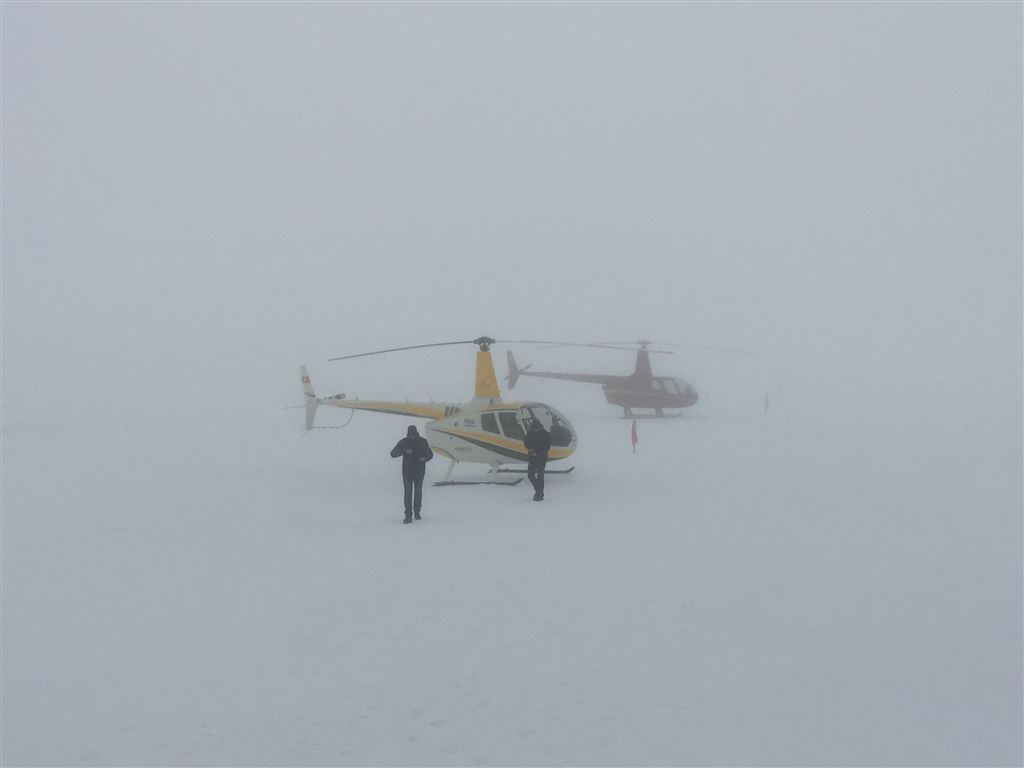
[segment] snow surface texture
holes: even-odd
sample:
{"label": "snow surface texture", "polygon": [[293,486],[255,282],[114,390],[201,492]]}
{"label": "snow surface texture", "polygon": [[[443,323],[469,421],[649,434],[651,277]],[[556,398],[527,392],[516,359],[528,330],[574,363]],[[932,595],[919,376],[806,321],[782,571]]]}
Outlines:
{"label": "snow surface texture", "polygon": [[[2,625],[0,629],[0,762],[4,765],[384,765],[1022,765],[1022,748],[1022,54],[1021,3],[32,3],[0,2],[2,199]],[[343,429],[302,434],[300,363],[322,395],[463,402],[472,395],[472,346],[326,363],[332,356],[486,335],[508,339],[651,340],[743,348],[747,355],[680,347],[652,359],[656,371],[693,382],[702,400],[677,421],[640,421],[635,455],[626,422],[593,385],[522,379],[513,396],[548,401],[571,419],[581,439],[571,475],[550,478],[544,503],[533,503],[529,486],[427,488],[423,522],[402,526],[400,464],[387,455],[413,419],[360,413]],[[517,346],[518,361],[541,370],[629,372],[630,352]],[[319,424],[342,425],[349,414],[322,408]]]}
{"label": "snow surface texture", "polygon": [[[1020,745],[1020,566],[1016,430],[1002,423],[965,425],[912,409],[896,412],[848,401],[794,420],[807,407],[793,396],[765,414],[754,392],[745,404],[717,403],[715,390],[680,420],[638,422],[638,452],[631,453],[628,422],[581,385],[553,383],[528,393],[565,407],[581,436],[573,475],[549,478],[546,501],[534,504],[529,486],[426,488],[423,521],[402,526],[400,466],[387,452],[406,429],[402,418],[358,413],[346,429],[298,434],[301,412],[236,407],[209,422],[158,411],[152,418],[25,425],[4,435],[5,764],[466,765],[1010,764]],[[477,478],[482,472],[460,464],[456,477]],[[437,460],[427,478],[439,479],[446,464]],[[343,423],[328,409],[321,422]]]}

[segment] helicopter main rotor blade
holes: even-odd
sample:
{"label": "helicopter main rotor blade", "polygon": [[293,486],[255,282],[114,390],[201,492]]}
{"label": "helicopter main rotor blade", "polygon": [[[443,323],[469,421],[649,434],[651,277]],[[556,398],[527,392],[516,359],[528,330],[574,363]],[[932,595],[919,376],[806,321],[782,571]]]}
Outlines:
{"label": "helicopter main rotor blade", "polygon": [[[635,347],[630,347],[618,346],[613,343],[595,343],[593,344],[585,344],[582,346],[588,346],[621,350],[628,351],[636,351]],[[641,349],[650,353],[661,354],[674,354],[674,352],[670,350],[659,350],[647,349],[644,345],[650,342],[624,342],[626,343],[642,345]]]}
{"label": "helicopter main rotor blade", "polygon": [[[732,353],[743,354],[751,354],[748,350],[736,348],[680,342],[664,342],[636,341],[634,342],[608,342],[605,344],[632,344],[643,345],[655,343],[665,346],[670,346]],[[653,352],[657,350],[647,350]]]}
{"label": "helicopter main rotor blade", "polygon": [[533,344],[556,345],[568,346],[574,344],[571,342],[564,342],[545,340],[517,340],[499,339],[495,343]]}
{"label": "helicopter main rotor blade", "polygon": [[465,344],[479,343],[479,340],[467,340],[463,341],[457,341],[418,345],[386,349],[332,358],[327,361],[335,361],[355,358],[392,352],[432,347]]}
{"label": "helicopter main rotor blade", "polygon": [[688,343],[665,343],[669,346],[673,346],[714,351],[738,354],[754,354],[750,351],[745,349],[710,345],[704,345]]}
{"label": "helicopter main rotor blade", "polygon": [[[551,348],[572,347],[586,347],[610,349],[634,352],[637,350],[631,347],[619,346],[615,343],[592,343],[570,342],[529,342],[532,343],[543,343],[551,345]],[[661,354],[675,354],[670,350],[644,350],[650,353]],[[633,342],[621,342],[617,344],[628,344]]]}
{"label": "helicopter main rotor blade", "polygon": [[[553,341],[549,340],[525,340],[493,339],[489,337],[481,337],[476,339],[397,347],[331,358],[327,361],[336,361],[401,351],[464,344],[477,344],[481,349],[486,351],[491,344],[498,343],[521,344],[542,344],[550,346],[580,346],[603,347],[618,349],[627,349],[604,344],[595,344]],[[671,354],[673,352],[660,350],[650,350],[654,352]]]}

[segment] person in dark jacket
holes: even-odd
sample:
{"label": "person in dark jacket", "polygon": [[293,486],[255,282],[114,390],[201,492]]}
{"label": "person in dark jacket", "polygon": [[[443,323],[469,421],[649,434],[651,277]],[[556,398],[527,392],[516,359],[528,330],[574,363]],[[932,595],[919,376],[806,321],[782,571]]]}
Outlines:
{"label": "person in dark jacket", "polygon": [[426,439],[420,436],[416,426],[409,425],[406,437],[400,440],[392,450],[390,455],[394,458],[403,457],[402,472],[404,487],[405,523],[411,523],[414,515],[416,520],[421,520],[422,487],[425,474],[425,463],[433,459],[433,453]]}
{"label": "person in dark jacket", "polygon": [[544,473],[549,450],[551,446],[551,436],[539,420],[534,419],[531,423],[526,436],[523,442],[528,452],[528,477],[535,490],[533,501],[539,501],[544,499]]}

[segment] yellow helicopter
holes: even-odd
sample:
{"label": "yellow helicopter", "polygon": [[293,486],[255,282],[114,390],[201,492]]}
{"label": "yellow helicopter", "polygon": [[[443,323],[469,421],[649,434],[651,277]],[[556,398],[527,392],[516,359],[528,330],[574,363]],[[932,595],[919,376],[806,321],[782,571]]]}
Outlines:
{"label": "yellow helicopter", "polygon": [[[330,406],[347,409],[380,412],[428,419],[425,428],[425,436],[433,451],[451,460],[444,478],[433,485],[459,485],[482,484],[516,485],[522,478],[511,481],[452,481],[451,476],[456,464],[462,462],[488,465],[491,472],[525,472],[525,469],[503,468],[502,464],[526,464],[529,458],[522,441],[532,422],[537,420],[552,434],[548,461],[564,460],[574,453],[577,445],[576,433],[569,421],[555,407],[539,402],[502,402],[489,347],[497,341],[486,336],[469,341],[446,342],[380,350],[329,359],[335,361],[413,349],[471,343],[477,345],[475,396],[466,404],[425,402],[378,401],[354,399],[341,394],[317,398],[305,366],[299,367],[305,395],[305,425],[307,430],[313,429],[317,406]],[[547,470],[547,474],[566,474],[575,468],[563,470]]]}

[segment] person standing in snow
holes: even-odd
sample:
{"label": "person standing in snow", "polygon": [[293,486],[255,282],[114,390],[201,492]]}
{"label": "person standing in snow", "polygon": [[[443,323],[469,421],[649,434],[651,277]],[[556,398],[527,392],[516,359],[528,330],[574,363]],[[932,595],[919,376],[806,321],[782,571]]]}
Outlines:
{"label": "person standing in snow", "polygon": [[528,452],[528,478],[533,485],[535,491],[533,501],[541,501],[544,497],[544,475],[546,463],[551,444],[551,436],[538,419],[534,419],[531,423],[523,442]]}
{"label": "person standing in snow", "polygon": [[404,508],[405,514],[404,523],[410,523],[414,519],[421,520],[422,488],[425,472],[425,463],[433,459],[433,453],[426,439],[420,436],[415,425],[409,425],[406,437],[400,440],[392,450],[390,455],[394,458],[402,457],[402,474],[404,486]]}

